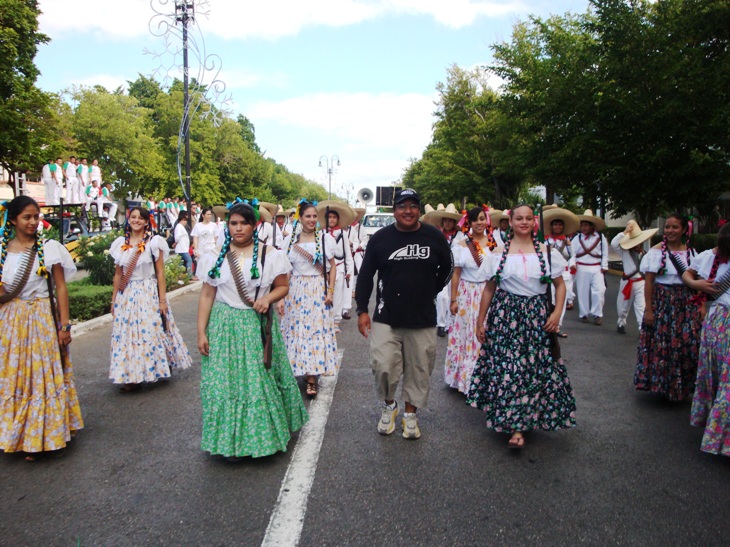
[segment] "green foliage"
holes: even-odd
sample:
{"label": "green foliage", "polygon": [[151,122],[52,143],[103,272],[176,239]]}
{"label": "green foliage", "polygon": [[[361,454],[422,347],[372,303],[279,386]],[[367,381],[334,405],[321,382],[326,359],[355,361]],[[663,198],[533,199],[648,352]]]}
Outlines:
{"label": "green foliage", "polygon": [[38,2],[34,0],[3,0],[0,5],[0,78],[0,166],[12,174],[16,171],[23,171],[44,163],[43,155],[57,151],[54,129],[53,96],[38,89],[35,84],[39,72],[34,61],[39,45],[49,42],[48,36],[38,32]]}
{"label": "green foliage", "polygon": [[165,269],[164,267],[166,285],[166,289],[168,292],[190,283],[191,277],[188,273],[180,256],[176,255],[172,255],[165,263]]}
{"label": "green foliage", "polygon": [[79,245],[76,249],[76,253],[79,258],[77,262],[78,267],[87,271],[90,281],[95,285],[112,285],[115,271],[115,266],[112,258],[109,253],[109,249],[113,241],[122,234],[122,230],[118,230],[91,237],[82,237],[79,241]]}
{"label": "green foliage", "polygon": [[70,313],[71,320],[82,321],[86,321],[105,314],[110,313],[111,301],[113,291],[113,287],[108,285],[104,286],[92,285],[80,282],[70,282],[68,286]]}
{"label": "green foliage", "polygon": [[438,84],[439,99],[436,112],[437,121],[434,126],[432,140],[419,160],[413,160],[403,176],[402,183],[419,191],[426,202],[460,203],[463,197],[498,206],[504,206],[515,197],[523,179],[506,152],[506,145],[509,141],[509,121],[498,109],[498,96],[487,85],[484,75],[480,70],[466,71],[454,65],[448,71],[447,82]]}

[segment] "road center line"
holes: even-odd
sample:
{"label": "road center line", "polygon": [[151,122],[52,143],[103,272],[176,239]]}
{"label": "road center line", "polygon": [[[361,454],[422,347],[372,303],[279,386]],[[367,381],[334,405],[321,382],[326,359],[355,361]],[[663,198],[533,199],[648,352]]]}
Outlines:
{"label": "road center line", "polygon": [[296,546],[299,542],[304,522],[308,500],[315,474],[326,425],[337,381],[338,374],[329,377],[319,376],[319,393],[309,406],[309,420],[302,429],[281,487],[278,498],[268,525],[262,546]]}

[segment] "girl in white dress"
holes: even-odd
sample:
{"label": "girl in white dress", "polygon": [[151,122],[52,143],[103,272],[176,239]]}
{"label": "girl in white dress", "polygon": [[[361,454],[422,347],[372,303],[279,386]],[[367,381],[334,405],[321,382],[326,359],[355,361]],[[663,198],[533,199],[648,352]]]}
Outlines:
{"label": "girl in white dress", "polygon": [[111,245],[110,252],[116,266],[112,302],[113,319],[110,358],[111,363],[109,378],[116,384],[123,384],[122,391],[132,391],[138,389],[142,383],[151,383],[170,376],[172,368],[185,369],[192,365],[191,357],[177,327],[167,303],[164,263],[169,254],[168,245],[162,236],[153,236],[149,225],[150,213],[142,207],[136,207],[131,210],[125,229],[125,236],[117,238]]}
{"label": "girl in white dress", "polygon": [[318,213],[315,204],[302,200],[298,207],[298,221],[301,225],[301,231],[293,230],[294,235],[287,237],[283,246],[292,265],[289,294],[278,309],[282,314],[281,327],[294,375],[306,377],[308,395],[314,398],[317,394],[317,379],[319,375],[330,375],[335,373],[338,361],[337,347],[331,306],[333,302],[336,271],[334,258],[335,242],[332,236],[317,228]]}

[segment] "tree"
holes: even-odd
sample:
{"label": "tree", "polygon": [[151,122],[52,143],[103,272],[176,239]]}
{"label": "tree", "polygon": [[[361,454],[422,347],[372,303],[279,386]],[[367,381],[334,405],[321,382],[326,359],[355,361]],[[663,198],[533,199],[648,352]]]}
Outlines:
{"label": "tree", "polygon": [[682,208],[697,207],[703,210],[713,207],[721,193],[729,188],[730,166],[730,4],[721,0],[666,0],[656,3],[646,1],[594,0],[596,19],[591,28],[600,39],[600,64],[603,87],[600,100],[599,137],[606,145],[603,151],[606,192],[610,203],[618,214],[634,211],[640,222],[647,224],[659,214]]}
{"label": "tree", "polygon": [[98,159],[105,179],[116,184],[122,193],[130,192],[145,195],[153,195],[164,178],[163,159],[151,126],[151,111],[140,106],[134,97],[109,93],[105,90],[83,88],[73,92],[77,106],[74,112],[73,128],[75,136],[80,141],[78,154]]}
{"label": "tree", "polygon": [[54,98],[38,89],[35,84],[39,72],[34,62],[38,46],[49,42],[49,38],[38,31],[38,16],[40,12],[36,0],[3,0],[0,5],[0,100],[0,165],[10,173],[36,168],[46,161],[43,155],[53,155],[60,152],[61,144],[54,139],[52,130],[55,117],[52,107]]}
{"label": "tree", "polygon": [[439,94],[432,140],[419,160],[413,160],[403,176],[403,182],[416,189],[422,194],[425,201],[462,203],[462,199],[471,199],[479,202],[500,203],[515,193],[520,181],[511,171],[509,164],[501,161],[504,157],[500,148],[505,142],[503,132],[507,125],[497,108],[498,97],[488,86],[480,70],[467,71],[455,66],[448,68],[446,82],[437,84]]}

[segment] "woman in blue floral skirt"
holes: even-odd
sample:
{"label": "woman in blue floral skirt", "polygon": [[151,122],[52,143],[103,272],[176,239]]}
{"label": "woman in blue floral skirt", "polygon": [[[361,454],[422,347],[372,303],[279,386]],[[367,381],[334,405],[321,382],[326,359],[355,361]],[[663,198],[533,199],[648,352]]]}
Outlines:
{"label": "woman in blue floral skirt", "polygon": [[[547,250],[533,235],[535,217],[529,205],[519,205],[510,212],[511,235],[503,247],[495,250],[481,266],[488,269],[488,281],[483,292],[477,324],[477,336],[482,345],[467,397],[467,404],[483,410],[487,416],[487,428],[510,434],[509,448],[522,448],[525,442],[523,432],[534,430],[552,431],[575,426],[575,402],[565,366],[551,355],[549,334],[557,332],[565,294],[565,286],[561,277],[566,263],[558,251],[550,250],[551,267],[549,272]],[[547,287],[549,283],[555,284],[556,304],[554,311],[548,315]]]}

